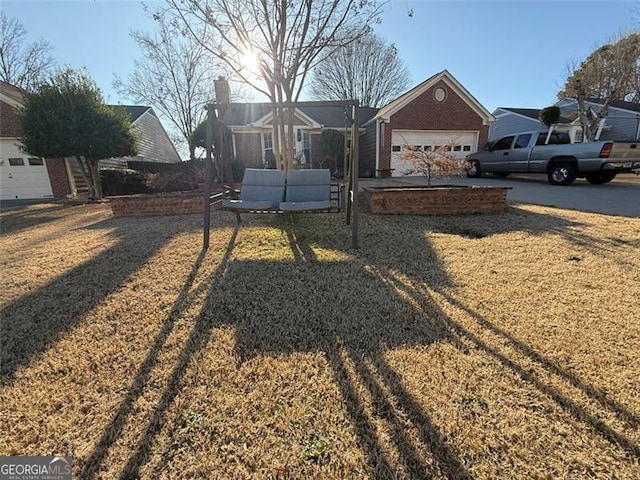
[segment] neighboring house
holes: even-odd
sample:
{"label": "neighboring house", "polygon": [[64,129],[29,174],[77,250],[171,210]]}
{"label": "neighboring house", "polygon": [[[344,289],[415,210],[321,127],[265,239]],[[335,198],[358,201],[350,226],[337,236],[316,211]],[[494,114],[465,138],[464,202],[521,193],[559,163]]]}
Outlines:
{"label": "neighboring house", "polygon": [[16,109],[22,107],[22,94],[19,89],[5,82],[0,81],[0,199],[33,198],[53,198],[55,194],[52,185],[51,177],[56,178],[67,175],[64,170],[60,171],[55,162],[46,161],[23,152],[20,147],[21,128]]}
{"label": "neighboring house", "polygon": [[500,107],[493,112],[495,119],[490,128],[489,135],[489,139],[496,139],[514,133],[546,129],[540,122],[539,117],[540,109]]}
{"label": "neighboring house", "polygon": [[[182,160],[163,126],[152,108],[147,106],[133,106],[111,105],[112,108],[122,108],[130,119],[132,125],[138,137],[138,155],[134,156],[107,159],[98,161],[100,168],[113,167],[127,168],[128,161],[140,161],[158,163],[176,163]],[[71,181],[69,185],[69,190],[65,195],[83,193],[87,191],[87,185],[78,162],[76,158],[66,158],[65,161],[70,174]]]}
{"label": "neighboring house", "polygon": [[128,116],[138,136],[138,154],[134,157],[125,157],[114,159],[102,160],[100,164],[119,164],[126,167],[126,162],[131,160],[161,163],[176,163],[181,161],[180,156],[171,140],[152,107],[144,106],[133,106],[111,105],[112,108],[123,109]]}
{"label": "neighboring house", "polygon": [[[86,190],[86,184],[75,159],[43,159],[32,156],[21,149],[21,126],[15,109],[23,106],[23,95],[19,89],[5,82],[0,82],[0,199],[60,198]],[[126,160],[140,160],[154,162],[177,162],[181,160],[175,148],[151,107],[141,106],[124,106],[139,137],[139,155],[133,157],[101,161],[101,166],[117,165],[126,167]]]}
{"label": "neighboring house", "polygon": [[[487,141],[489,128],[494,117],[446,70],[433,76],[382,108],[359,108],[360,163],[359,175],[365,177],[394,175],[399,176],[411,166],[400,161],[401,147],[407,145],[428,149],[452,143],[452,155],[462,158]],[[248,167],[263,167],[273,152],[272,114],[271,109],[263,104],[243,104],[231,110],[223,120],[233,133],[233,154]],[[304,166],[315,168],[320,166],[319,144],[322,132],[327,129],[334,129],[349,133],[350,129],[343,107],[303,106],[296,109],[294,127],[296,154]]]}
{"label": "neighboring house", "polygon": [[[608,113],[600,128],[598,139],[605,140],[634,140],[640,138],[640,104],[622,101],[613,101],[610,106]],[[516,108],[500,107],[493,112],[496,120],[491,126],[489,135],[492,140],[509,134],[535,130],[547,130],[546,126],[542,125],[538,119],[540,109]],[[581,142],[583,138],[583,130],[578,117],[577,101],[573,98],[566,98],[554,104],[559,107],[561,112],[561,119],[554,127],[555,129],[569,132],[573,142]],[[587,107],[594,112],[599,112],[604,102],[597,99],[588,99],[586,103]]]}

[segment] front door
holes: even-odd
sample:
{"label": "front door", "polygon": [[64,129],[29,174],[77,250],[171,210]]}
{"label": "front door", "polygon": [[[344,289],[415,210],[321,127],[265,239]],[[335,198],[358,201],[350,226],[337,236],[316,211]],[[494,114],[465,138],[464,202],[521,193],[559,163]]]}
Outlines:
{"label": "front door", "polygon": [[295,127],[295,140],[294,144],[295,152],[294,154],[297,162],[302,166],[306,167],[311,165],[310,138],[309,133],[305,132],[302,128]]}

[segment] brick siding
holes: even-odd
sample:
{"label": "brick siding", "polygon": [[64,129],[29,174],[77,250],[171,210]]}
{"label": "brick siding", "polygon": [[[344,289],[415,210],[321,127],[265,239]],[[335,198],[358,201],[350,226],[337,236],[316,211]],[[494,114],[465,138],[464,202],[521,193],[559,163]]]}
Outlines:
{"label": "brick siding", "polygon": [[417,214],[428,215],[474,213],[499,213],[507,211],[507,193],[508,187],[471,187],[431,188],[424,187],[412,188],[365,188],[366,195],[371,212],[381,214]]}
{"label": "brick siding", "polygon": [[190,193],[159,194],[155,195],[140,195],[118,196],[108,198],[114,216],[147,216],[170,215],[180,215],[202,213],[204,208],[203,193]]}
{"label": "brick siding", "polygon": [[16,138],[21,137],[21,128],[20,121],[15,108],[11,105],[3,101],[0,101],[0,137]]}
{"label": "brick siding", "polygon": [[[488,140],[489,125],[483,125],[483,120],[475,111],[442,80],[423,93],[403,108],[391,116],[390,121],[384,130],[384,144],[381,149],[380,168],[385,169],[390,168],[391,162],[391,142],[393,129],[424,130],[479,131],[478,146],[483,146]],[[434,97],[434,93],[437,88],[443,88],[446,93],[445,101],[437,102]]]}
{"label": "brick siding", "polygon": [[64,159],[59,158],[55,159],[46,159],[45,162],[54,198],[63,198],[72,193],[66,166]]}
{"label": "brick siding", "polygon": [[246,169],[247,168],[263,168],[263,159],[262,136],[260,133],[235,133],[236,151],[236,158],[242,161]]}

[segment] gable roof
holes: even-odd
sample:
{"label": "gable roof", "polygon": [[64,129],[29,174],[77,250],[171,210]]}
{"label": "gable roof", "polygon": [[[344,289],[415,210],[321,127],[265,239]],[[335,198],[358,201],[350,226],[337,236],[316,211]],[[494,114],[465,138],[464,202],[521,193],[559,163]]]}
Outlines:
{"label": "gable roof", "polygon": [[23,106],[24,97],[23,99],[23,91],[19,88],[13,85],[3,81],[0,81],[0,98],[7,103],[15,107]]}
{"label": "gable roof", "polygon": [[[294,125],[301,124],[298,122],[302,122],[302,124],[314,128],[321,128],[322,125],[317,122],[299,108],[295,108],[294,115]],[[265,115],[264,115],[253,124],[259,126],[271,127],[273,119],[273,112],[270,108]]]}
{"label": "gable roof", "polygon": [[[500,110],[518,115],[540,123],[539,116],[541,109],[520,108],[504,107],[499,107],[495,111]],[[566,124],[571,123],[574,119],[574,117],[561,116],[556,124]]]}
{"label": "gable roof", "polygon": [[148,106],[134,105],[108,105],[113,108],[123,109],[130,119],[131,123],[133,123],[141,116],[148,111],[154,116],[156,116],[152,108]]}
{"label": "gable roof", "polygon": [[[640,103],[629,102],[620,100],[615,100],[610,103],[610,107],[612,107],[626,110],[640,113]],[[586,102],[594,103],[599,105],[603,105],[606,101],[602,99],[592,98],[586,98]]]}
{"label": "gable roof", "polygon": [[495,120],[492,114],[473,97],[468,90],[459,83],[448,70],[443,70],[427,79],[380,109],[375,117],[388,122],[392,115],[403,108],[441,80],[446,84],[476,112],[483,120],[483,124],[487,124]]}
{"label": "gable roof", "polygon": [[[246,103],[242,104],[234,104],[225,117],[225,123],[229,126],[244,126],[256,124],[265,119],[271,114],[272,110],[268,104],[260,103]],[[313,122],[327,128],[333,128],[337,129],[344,128],[346,115],[343,107],[339,106],[332,106],[320,105],[316,106],[307,104],[296,109],[307,117]],[[361,107],[359,110],[359,123],[362,125],[370,120],[377,112],[378,108]]]}
{"label": "gable roof", "polygon": [[521,108],[503,107],[499,107],[500,110],[508,111],[534,120],[538,121],[539,117],[540,109]]}

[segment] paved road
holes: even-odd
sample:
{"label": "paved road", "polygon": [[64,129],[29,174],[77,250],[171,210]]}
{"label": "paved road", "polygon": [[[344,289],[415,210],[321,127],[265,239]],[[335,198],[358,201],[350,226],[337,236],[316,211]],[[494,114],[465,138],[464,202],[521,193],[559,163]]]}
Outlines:
{"label": "paved road", "polygon": [[[548,184],[546,175],[513,175],[503,179],[492,176],[485,176],[476,179],[464,178],[454,178],[434,181],[433,184],[448,184],[498,186],[507,186],[512,188],[508,193],[508,200],[512,202],[521,202],[582,211],[640,218],[640,176],[631,175],[621,175],[608,184],[602,185],[591,185],[583,179],[577,179],[571,186],[553,186]],[[424,180],[405,176],[403,180],[415,182],[424,182]]]}

